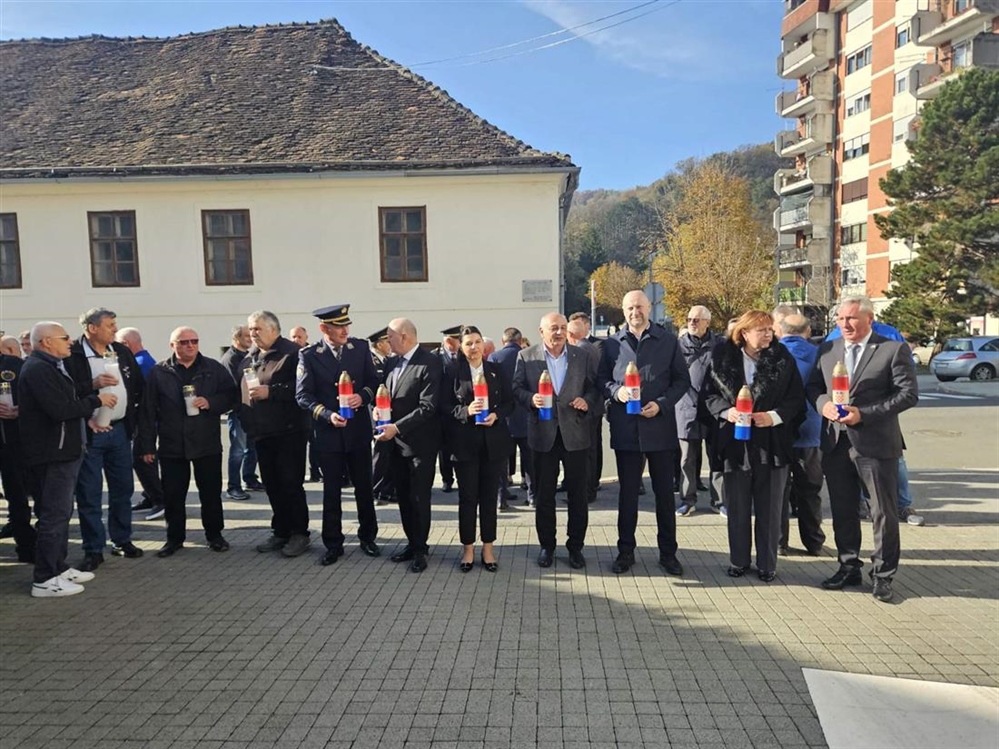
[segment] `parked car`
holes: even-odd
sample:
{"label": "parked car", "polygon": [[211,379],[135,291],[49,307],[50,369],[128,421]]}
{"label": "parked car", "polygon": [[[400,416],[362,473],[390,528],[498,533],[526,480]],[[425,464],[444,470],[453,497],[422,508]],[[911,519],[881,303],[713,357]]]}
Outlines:
{"label": "parked car", "polygon": [[934,354],[935,347],[931,341],[929,344],[915,342],[911,342],[910,346],[912,350],[912,357],[913,363],[917,366],[924,366],[929,364]]}
{"label": "parked car", "polygon": [[983,381],[995,379],[999,370],[999,338],[992,336],[972,336],[974,337],[952,338],[947,340],[942,349],[930,362],[930,371],[941,381],[946,382],[955,380],[959,377],[968,377],[973,380]]}

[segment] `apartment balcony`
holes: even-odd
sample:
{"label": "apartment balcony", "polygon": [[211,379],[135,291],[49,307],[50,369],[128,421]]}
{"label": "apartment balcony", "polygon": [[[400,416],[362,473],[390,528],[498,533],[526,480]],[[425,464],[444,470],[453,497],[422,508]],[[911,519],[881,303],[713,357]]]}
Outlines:
{"label": "apartment balcony", "polygon": [[832,31],[825,29],[818,29],[795,47],[777,57],[777,72],[780,77],[792,79],[796,79],[826,68],[834,57],[833,38]]}
{"label": "apartment balcony", "polygon": [[941,63],[927,63],[916,67],[926,67],[925,75],[919,75],[919,85],[915,92],[916,99],[928,100],[936,97],[944,85],[958,76],[965,70],[971,67],[980,67],[990,69],[999,69],[999,34],[984,33],[978,35],[970,40],[970,50],[964,60],[966,64],[957,66],[953,56]]}
{"label": "apartment balcony", "polygon": [[795,286],[793,287],[785,287],[779,289],[779,302],[782,304],[804,304],[807,300],[807,290],[805,286]]}
{"label": "apartment balcony", "polygon": [[833,160],[831,156],[826,154],[820,154],[811,157],[803,168],[791,168],[778,170],[774,176],[774,192],[780,195],[798,192],[813,188],[817,185],[832,185]]}
{"label": "apartment balcony", "polygon": [[782,270],[791,269],[804,266],[809,264],[807,247],[791,247],[787,248],[779,248],[777,256],[777,260],[778,268]]}
{"label": "apartment balcony", "polygon": [[921,46],[938,47],[960,36],[990,27],[992,19],[999,11],[999,0],[924,0],[917,11],[918,36],[915,42]]}
{"label": "apartment balcony", "polygon": [[775,137],[775,151],[782,157],[786,158],[826,149],[833,141],[833,134],[834,122],[831,114],[816,114],[807,118],[803,127],[797,130],[782,131]]}
{"label": "apartment balcony", "polygon": [[[912,67],[909,72],[908,83],[908,90],[918,99],[928,99],[935,97],[935,90],[932,94],[929,87],[939,80],[943,71],[942,66],[937,63],[921,63]],[[925,87],[926,91],[922,91]]]}
{"label": "apartment balcony", "polygon": [[811,33],[817,28],[833,29],[834,15],[828,12],[829,0],[784,0],[784,15],[781,25],[781,37],[787,37],[792,36],[800,38]]}
{"label": "apartment balcony", "polygon": [[827,70],[812,75],[803,89],[800,83],[798,90],[783,92],[777,95],[775,102],[776,113],[783,118],[791,119],[812,114],[826,114],[831,113],[834,96],[834,71]]}
{"label": "apartment balcony", "polygon": [[812,192],[789,195],[783,198],[780,205],[774,212],[774,228],[779,234],[801,231],[811,234],[814,239],[828,238],[831,224],[831,197],[823,195],[817,195]]}

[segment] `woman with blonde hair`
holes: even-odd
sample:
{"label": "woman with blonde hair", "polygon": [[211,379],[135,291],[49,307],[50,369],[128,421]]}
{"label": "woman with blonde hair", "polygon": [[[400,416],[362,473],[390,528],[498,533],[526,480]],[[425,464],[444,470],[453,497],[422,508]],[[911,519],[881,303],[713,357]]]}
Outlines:
{"label": "woman with blonde hair", "polygon": [[[732,327],[728,338],[714,349],[702,394],[704,408],[714,421],[715,437],[712,442],[713,464],[722,465],[725,501],[728,508],[728,530],[731,564],[726,574],[741,578],[750,568],[753,535],[751,522],[756,514],[755,539],[758,576],[764,583],[775,579],[780,534],[783,493],[793,455],[793,445],[797,430],[805,415],[804,387],[795,360],[787,349],[773,335],[773,318],[765,311],[751,310],[740,316]],[[736,439],[736,401],[743,386],[747,386],[753,401],[749,440]]]}

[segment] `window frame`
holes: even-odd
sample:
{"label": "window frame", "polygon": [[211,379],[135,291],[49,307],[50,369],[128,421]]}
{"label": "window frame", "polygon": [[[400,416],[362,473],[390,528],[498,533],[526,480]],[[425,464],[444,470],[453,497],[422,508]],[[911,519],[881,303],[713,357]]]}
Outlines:
{"label": "window frame", "polygon": [[870,134],[866,133],[843,142],[843,162],[869,154],[870,147],[869,142]]}
{"label": "window frame", "polygon": [[867,238],[867,222],[863,222],[855,224],[841,226],[841,246],[865,242]]}
{"label": "window frame", "polygon": [[[7,245],[12,245],[13,249],[14,259],[13,265],[16,274],[15,283],[5,284],[3,281],[2,273],[0,273],[0,289],[6,290],[23,288],[23,272],[21,259],[19,229],[16,212],[4,212],[0,214],[0,221],[9,218],[13,220],[13,238],[0,239],[0,247]],[[2,261],[2,251],[0,251],[0,261]]]}
{"label": "window frame", "polygon": [[912,41],[911,27],[907,24],[896,28],[896,36],[895,45],[896,49],[900,48]]}
{"label": "window frame", "polygon": [[[137,236],[138,232],[136,210],[109,210],[105,211],[87,211],[87,222],[92,288],[141,288],[141,279]],[[109,283],[98,282],[96,270],[95,245],[99,242],[109,240],[114,244],[120,240],[128,240],[132,242],[133,252],[133,262],[135,270],[135,280],[131,283],[124,283],[119,280],[117,268],[119,263],[114,246],[111,255],[111,267],[114,280]],[[116,223],[117,229],[117,219],[123,216],[130,216],[132,223],[133,233],[131,237],[118,236],[106,237],[94,236],[94,220],[103,217],[111,217]]]}
{"label": "window frame", "polygon": [[[381,283],[429,283],[429,260],[427,214],[427,205],[420,206],[378,206],[379,277]],[[404,229],[398,232],[386,232],[385,227],[385,216],[391,212],[398,212],[404,215],[413,211],[420,211],[422,232],[411,232]],[[402,278],[387,278],[386,273],[386,240],[390,237],[400,237],[400,246],[403,253]],[[422,264],[423,270],[422,277],[410,277],[407,265],[405,248],[408,244],[408,237],[417,236],[421,237],[422,251]]]}
{"label": "window frame", "polygon": [[848,76],[870,65],[872,61],[872,44],[867,44],[866,46],[847,56],[846,61],[846,75]]}
{"label": "window frame", "polygon": [[[201,209],[201,229],[203,241],[203,260],[205,285],[209,287],[244,286],[254,286],[253,260],[252,253],[252,231],[250,209],[222,209]],[[245,238],[247,243],[248,280],[234,280],[235,258],[227,258],[227,266],[230,273],[225,281],[212,280],[210,270],[209,248],[211,240],[235,240]],[[246,235],[209,235],[208,230],[208,217],[215,214],[241,214],[245,217],[246,229]]]}
{"label": "window frame", "polygon": [[848,103],[846,111],[845,118],[851,117],[870,110],[871,102],[871,92],[868,90],[853,97]]}

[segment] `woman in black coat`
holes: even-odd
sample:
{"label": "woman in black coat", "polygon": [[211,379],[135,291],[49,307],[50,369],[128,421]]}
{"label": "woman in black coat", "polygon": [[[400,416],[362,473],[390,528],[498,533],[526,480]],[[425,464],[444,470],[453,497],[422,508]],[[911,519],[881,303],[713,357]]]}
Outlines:
{"label": "woman in black coat", "polygon": [[[459,501],[459,532],[464,551],[458,568],[463,572],[471,571],[474,563],[475,526],[477,511],[480,519],[482,547],[481,563],[487,571],[494,572],[498,569],[493,546],[496,536],[498,486],[513,444],[505,421],[514,408],[512,392],[498,365],[483,359],[483,340],[478,328],[467,326],[461,330],[459,355],[454,365],[445,372],[443,394],[446,448],[451,454],[458,483]],[[473,388],[477,375],[484,376],[488,389],[488,415],[483,423],[476,423],[476,414],[483,412],[484,404],[475,398]]]}
{"label": "woman in black coat", "polygon": [[[805,412],[804,388],[794,357],[774,338],[772,317],[763,311],[748,311],[739,318],[727,339],[714,349],[702,394],[704,407],[716,426],[712,463],[723,466],[725,502],[728,508],[728,529],[731,565],[728,570],[729,577],[740,577],[749,570],[752,545],[752,517],[756,517],[755,537],[758,575],[765,583],[775,579],[784,487],[793,455],[793,442]],[[751,436],[748,441],[735,440],[736,400],[743,385],[748,385],[753,399]]]}

